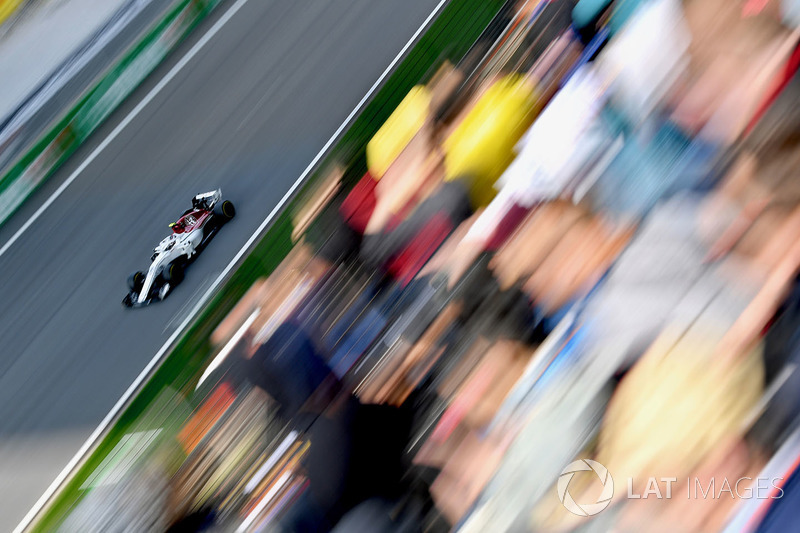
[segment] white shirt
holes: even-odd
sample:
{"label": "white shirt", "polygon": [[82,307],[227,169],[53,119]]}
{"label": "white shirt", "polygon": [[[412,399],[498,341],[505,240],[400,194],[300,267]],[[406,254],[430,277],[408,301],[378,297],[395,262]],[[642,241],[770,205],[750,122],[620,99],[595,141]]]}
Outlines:
{"label": "white shirt", "polygon": [[599,78],[590,66],[582,66],[570,79],[545,108],[519,142],[516,148],[518,155],[494,185],[500,191],[469,231],[467,239],[487,239],[508,210],[515,204],[528,208],[539,202],[558,197],[576,176],[605,139],[591,132],[604,101],[604,96]]}
{"label": "white shirt", "polygon": [[598,58],[598,66],[606,79],[614,79],[614,100],[631,121],[638,123],[645,120],[659,105],[676,80],[688,67],[689,60],[688,52],[691,36],[685,21],[679,0],[651,0],[643,3],[631,17]]}

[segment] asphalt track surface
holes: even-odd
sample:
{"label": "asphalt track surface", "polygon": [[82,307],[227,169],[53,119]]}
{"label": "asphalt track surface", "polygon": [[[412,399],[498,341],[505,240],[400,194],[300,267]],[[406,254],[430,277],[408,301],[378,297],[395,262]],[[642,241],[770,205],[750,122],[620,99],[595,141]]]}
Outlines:
{"label": "asphalt track surface", "polygon": [[[0,531],[10,531],[30,509],[179,324],[197,298],[223,270],[435,7],[438,0],[373,1],[369,0],[249,0],[96,158],[0,258],[0,522]],[[144,309],[126,310],[120,304],[129,272],[147,267],[152,249],[169,231],[167,225],[189,206],[192,195],[219,187],[237,205],[237,218],[224,228],[188,271],[184,283],[165,301]],[[0,247],[8,241],[233,3],[226,2],[119,108],[99,131],[0,230]]]}

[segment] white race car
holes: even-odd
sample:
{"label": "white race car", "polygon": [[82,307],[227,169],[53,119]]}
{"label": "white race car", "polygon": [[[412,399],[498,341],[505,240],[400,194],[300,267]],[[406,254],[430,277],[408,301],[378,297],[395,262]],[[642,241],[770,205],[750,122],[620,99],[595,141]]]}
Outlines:
{"label": "white race car", "polygon": [[187,210],[175,223],[170,224],[173,233],[162,240],[154,250],[150,266],[147,272],[138,271],[130,275],[128,279],[129,292],[123,300],[125,307],[140,307],[156,301],[162,300],[183,280],[185,267],[192,262],[225,223],[231,220],[235,215],[235,207],[229,200],[222,201],[221,188],[217,190],[195,196],[192,200],[192,208]]}

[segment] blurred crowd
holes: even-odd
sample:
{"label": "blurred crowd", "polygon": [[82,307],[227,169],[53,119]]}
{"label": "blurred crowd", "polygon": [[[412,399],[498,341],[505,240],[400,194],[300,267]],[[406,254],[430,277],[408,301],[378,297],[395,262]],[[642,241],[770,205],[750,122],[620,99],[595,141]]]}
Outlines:
{"label": "blurred crowd", "polygon": [[[155,530],[208,531],[783,531],[797,529],[800,396],[800,213],[800,79],[800,4],[773,0],[521,0],[509,2],[461,62],[442,62],[410,91],[370,141],[360,165],[332,166],[293,215],[295,247],[271,275],[255,284],[210,337],[216,353],[190,397],[176,430],[143,459],[89,495],[62,525],[66,531]],[[595,516],[579,516],[565,506],[558,476],[578,458],[603,464],[615,481],[614,495]],[[686,483],[755,485],[761,477],[772,480],[769,496],[686,497]],[[600,490],[590,477],[575,477],[566,496],[576,503],[596,502]],[[653,478],[678,480],[672,498],[640,498]]]}

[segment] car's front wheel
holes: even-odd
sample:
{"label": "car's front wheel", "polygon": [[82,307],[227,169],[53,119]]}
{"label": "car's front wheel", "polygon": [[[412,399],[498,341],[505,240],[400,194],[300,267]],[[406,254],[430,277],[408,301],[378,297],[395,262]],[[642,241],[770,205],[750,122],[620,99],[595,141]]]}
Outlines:
{"label": "car's front wheel", "polygon": [[128,277],[128,285],[130,290],[134,292],[139,292],[143,286],[145,278],[145,274],[141,271],[137,271],[132,274]]}
{"label": "car's front wheel", "polygon": [[165,281],[170,283],[173,287],[179,284],[184,279],[184,265],[182,260],[175,260],[169,264],[163,272],[162,276]]}

